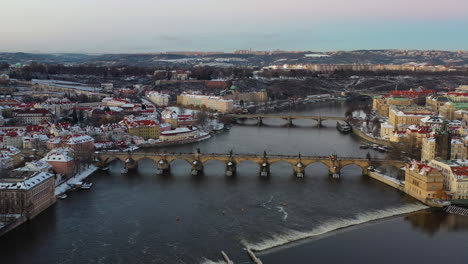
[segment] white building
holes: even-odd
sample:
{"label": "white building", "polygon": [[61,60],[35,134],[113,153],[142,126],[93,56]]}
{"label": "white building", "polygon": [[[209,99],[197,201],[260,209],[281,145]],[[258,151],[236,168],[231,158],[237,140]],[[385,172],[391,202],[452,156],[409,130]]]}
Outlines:
{"label": "white building", "polygon": [[429,164],[429,165],[439,170],[444,176],[444,186],[446,191],[451,199],[456,200],[468,200],[468,162],[464,160],[443,161],[433,160]]}
{"label": "white building", "polygon": [[170,99],[170,95],[166,94],[163,94],[156,91],[151,91],[147,93],[146,97],[153,103],[159,106],[168,106],[169,104]]}

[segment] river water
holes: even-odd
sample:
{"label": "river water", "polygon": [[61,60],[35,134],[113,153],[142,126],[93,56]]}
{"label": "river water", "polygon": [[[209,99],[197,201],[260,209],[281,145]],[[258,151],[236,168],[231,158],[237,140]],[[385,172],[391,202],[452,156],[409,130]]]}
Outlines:
{"label": "river water", "polygon": [[[264,263],[396,263],[414,263],[416,259],[429,263],[439,263],[444,260],[450,263],[468,263],[468,222],[466,218],[426,210],[420,211],[426,207],[410,197],[370,178],[362,176],[358,166],[345,166],[339,180],[330,179],[326,166],[318,163],[307,166],[305,179],[294,178],[290,164],[276,163],[271,166],[271,176],[266,179],[258,177],[258,165],[247,162],[239,164],[237,176],[233,178],[224,176],[224,164],[214,161],[206,163],[203,176],[190,176],[190,164],[178,159],[172,163],[172,173],[168,176],[155,176],[155,163],[145,160],[139,163],[138,169],[122,176],[119,172],[123,165],[117,161],[111,164],[110,172],[97,172],[90,178],[94,185],[91,190],[71,192],[66,200],[61,200],[35,219],[0,238],[0,263],[207,263],[220,262],[222,249],[237,263],[249,263],[249,259],[243,248],[249,247],[255,250]],[[339,134],[333,121],[324,121],[325,127],[317,128],[314,121],[296,120],[293,128],[282,127],[284,120],[264,120],[267,126],[239,125],[198,144],[165,148],[171,152],[187,152],[200,148],[202,152],[227,152],[232,149],[236,153],[263,153],[317,155],[365,156],[368,151],[359,149],[359,139],[352,135]],[[343,115],[347,106],[338,103],[319,103],[302,110],[292,110],[304,114]],[[374,157],[382,154],[370,152]]]}

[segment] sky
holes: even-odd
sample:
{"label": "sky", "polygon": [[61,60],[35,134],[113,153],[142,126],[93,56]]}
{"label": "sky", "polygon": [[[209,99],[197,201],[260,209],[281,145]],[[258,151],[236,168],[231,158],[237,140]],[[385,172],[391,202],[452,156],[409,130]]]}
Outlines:
{"label": "sky", "polygon": [[2,3],[0,19],[0,52],[136,53],[175,51],[232,51],[238,49],[271,50],[276,49],[318,51],[367,49],[423,49],[468,50],[468,0],[269,0],[74,0],[15,0]]}

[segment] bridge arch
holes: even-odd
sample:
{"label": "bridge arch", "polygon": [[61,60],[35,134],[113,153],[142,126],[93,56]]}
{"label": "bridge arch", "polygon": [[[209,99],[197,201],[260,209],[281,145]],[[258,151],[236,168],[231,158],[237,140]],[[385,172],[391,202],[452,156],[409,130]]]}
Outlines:
{"label": "bridge arch", "polygon": [[350,170],[357,169],[358,169],[360,174],[363,175],[366,171],[368,166],[364,166],[359,164],[353,163],[349,163],[342,166],[341,165],[340,171],[340,175],[347,174]]}
{"label": "bridge arch", "polygon": [[108,166],[114,162],[117,161],[123,163],[121,164],[125,164],[125,160],[122,160],[120,156],[110,156],[106,158],[105,158],[103,162],[104,166]]}
{"label": "bridge arch", "polygon": [[238,159],[236,160],[237,164],[237,170],[238,174],[258,174],[260,171],[261,162],[260,164],[258,161],[246,159]]}
{"label": "bridge arch", "polygon": [[285,160],[277,160],[270,162],[270,173],[273,175],[277,175],[281,172],[287,167],[288,173],[292,175],[294,172],[294,168],[297,164],[293,162]]}
{"label": "bridge arch", "polygon": [[325,176],[323,177],[328,177],[329,173],[330,165],[320,160],[315,160],[317,161],[312,161],[304,164],[305,166],[305,174],[311,177],[320,177]]}

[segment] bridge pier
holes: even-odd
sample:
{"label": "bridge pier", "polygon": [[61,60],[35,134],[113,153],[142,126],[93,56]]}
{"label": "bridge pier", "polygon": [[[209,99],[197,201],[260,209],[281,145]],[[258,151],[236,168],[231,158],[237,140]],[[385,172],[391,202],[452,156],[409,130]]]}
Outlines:
{"label": "bridge pier", "polygon": [[263,177],[268,177],[270,173],[270,165],[265,161],[260,164],[260,176]]}
{"label": "bridge pier", "polygon": [[258,124],[259,126],[263,125],[263,117],[260,116],[256,119],[258,119]]}
{"label": "bridge pier", "polygon": [[336,166],[334,166],[329,168],[329,175],[333,177],[335,179],[339,179],[340,177],[340,168]]}
{"label": "bridge pier", "polygon": [[236,163],[233,161],[228,161],[226,164],[226,173],[225,171],[226,176],[234,176],[236,174],[237,166],[236,168]]}
{"label": "bridge pier", "polygon": [[136,169],[138,165],[138,163],[136,161],[129,157],[125,162],[125,165],[124,166],[126,171]]}
{"label": "bridge pier", "polygon": [[317,126],[318,128],[322,127],[322,119],[317,119],[317,123],[318,121]]}
{"label": "bridge pier", "polygon": [[194,176],[200,175],[203,171],[203,166],[202,162],[198,161],[200,160],[195,160],[191,163],[192,167],[191,170],[191,174]]}
{"label": "bridge pier", "polygon": [[293,119],[290,117],[289,116],[287,120],[288,122],[288,126],[291,126],[289,127],[293,126]]}
{"label": "bridge pier", "polygon": [[170,171],[170,164],[167,160],[163,159],[157,163],[157,168],[156,173],[157,175],[161,175]]}
{"label": "bridge pier", "polygon": [[300,162],[295,165],[297,166],[294,166],[294,169],[296,177],[301,178],[303,178],[305,174],[305,166]]}

